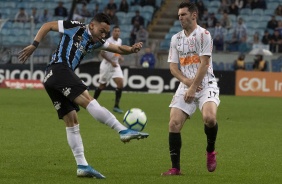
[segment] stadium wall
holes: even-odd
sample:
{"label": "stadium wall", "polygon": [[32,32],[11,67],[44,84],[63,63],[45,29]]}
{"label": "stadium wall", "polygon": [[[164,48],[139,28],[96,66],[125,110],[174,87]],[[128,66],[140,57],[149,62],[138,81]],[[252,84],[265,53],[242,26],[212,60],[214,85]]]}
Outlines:
{"label": "stadium wall", "polygon": [[[173,77],[168,69],[139,69],[133,68],[123,67],[124,77],[124,91],[143,92],[154,93],[158,93],[175,92],[179,83],[177,79]],[[0,84],[6,79],[18,79],[22,80],[26,79],[30,79],[43,81],[44,77],[44,72],[46,65],[34,65],[34,71],[32,75],[29,69],[29,65],[10,64],[0,65]],[[78,76],[88,85],[90,90],[94,90],[98,86],[99,70],[99,66],[97,62],[91,62],[89,63],[81,64],[79,68],[75,71]],[[233,95],[235,94],[235,72],[231,71],[215,71],[215,74],[218,80],[219,86],[222,94]],[[107,89],[112,91],[115,87],[114,81],[111,81]]]}

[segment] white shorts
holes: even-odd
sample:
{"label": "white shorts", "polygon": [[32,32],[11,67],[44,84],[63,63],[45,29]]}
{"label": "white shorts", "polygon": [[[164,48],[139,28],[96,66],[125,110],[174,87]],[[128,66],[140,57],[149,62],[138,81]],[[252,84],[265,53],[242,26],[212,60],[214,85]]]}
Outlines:
{"label": "white shorts", "polygon": [[100,72],[99,83],[103,84],[107,84],[109,83],[111,78],[123,78],[123,74],[121,68],[119,64],[118,65],[117,67],[113,67],[110,63],[106,61],[102,61],[100,65]]}
{"label": "white shorts", "polygon": [[207,102],[214,102],[218,107],[220,103],[219,94],[219,89],[216,84],[212,86],[208,86],[200,91],[201,92],[196,93],[194,101],[190,103],[185,102],[184,99],[184,95],[187,90],[187,88],[178,88],[175,94],[172,99],[171,104],[168,106],[170,107],[174,107],[180,109],[190,116],[190,118],[195,111],[196,111],[197,107],[202,111],[203,104]]}

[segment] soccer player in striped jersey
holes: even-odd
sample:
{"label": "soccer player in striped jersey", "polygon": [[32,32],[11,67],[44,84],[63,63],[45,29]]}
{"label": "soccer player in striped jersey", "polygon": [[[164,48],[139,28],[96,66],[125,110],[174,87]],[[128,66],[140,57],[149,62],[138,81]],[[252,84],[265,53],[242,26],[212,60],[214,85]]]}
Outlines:
{"label": "soccer player in striped jersey", "polygon": [[209,32],[197,24],[197,20],[198,12],[197,7],[194,3],[188,2],[182,2],[178,7],[178,16],[183,30],[172,36],[170,46],[168,61],[170,64],[170,71],[180,82],[177,90],[170,104],[169,139],[169,148],[172,167],[166,172],[162,173],[163,176],[180,175],[180,154],[182,142],[181,135],[181,130],[186,120],[191,118],[198,107],[201,111],[204,124],[204,129],[207,139],[206,155],[207,157],[207,168],[209,172],[213,172],[216,168],[215,145],[218,127],[216,117],[217,109],[220,102],[219,97],[219,90],[216,79],[213,73],[212,58],[212,39]]}
{"label": "soccer player in striped jersey", "polygon": [[[96,99],[97,100],[100,95],[101,91],[106,88],[106,86],[109,84],[111,77],[117,86],[115,92],[115,104],[113,110],[115,112],[119,113],[123,113],[123,111],[119,106],[120,99],[122,95],[123,83],[123,74],[121,68],[119,64],[119,60],[123,60],[124,58],[119,54],[105,51],[101,51],[101,55],[103,59],[100,65],[100,69],[99,86],[95,91],[94,95],[94,99]],[[112,35],[111,37],[107,39],[107,42],[117,45],[122,45],[122,41],[120,37],[119,39],[120,34],[120,30],[119,26],[114,26],[112,31]]]}
{"label": "soccer player in striped jersey", "polygon": [[120,45],[116,45],[103,41],[110,30],[110,19],[105,13],[99,13],[92,19],[90,23],[86,25],[76,21],[54,21],[43,24],[34,39],[33,43],[22,50],[19,54],[19,59],[23,64],[35,50],[40,42],[46,35],[50,31],[56,31],[63,34],[59,44],[49,64],[46,69],[46,74],[43,82],[45,89],[52,101],[54,106],[57,111],[59,119],[63,119],[65,123],[66,127],[67,140],[75,158],[77,165],[77,176],[82,177],[93,177],[101,179],[106,177],[91,167],[86,160],[84,153],[84,149],[80,132],[77,114],[80,106],[86,109],[94,119],[102,123],[107,125],[118,132],[122,142],[128,142],[132,139],[140,139],[148,137],[148,134],[134,131],[128,129],[119,122],[113,114],[99,104],[89,93],[86,86],[82,81],[73,71],[79,66],[80,62],[87,53],[99,48],[111,52],[122,54],[129,54],[138,52],[142,48],[142,43],[137,43],[132,46]]}

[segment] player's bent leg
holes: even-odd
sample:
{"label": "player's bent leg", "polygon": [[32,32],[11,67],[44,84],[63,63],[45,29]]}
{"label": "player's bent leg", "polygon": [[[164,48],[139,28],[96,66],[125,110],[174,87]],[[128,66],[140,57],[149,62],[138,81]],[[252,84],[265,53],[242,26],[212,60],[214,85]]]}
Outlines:
{"label": "player's bent leg", "polygon": [[78,165],[77,172],[77,176],[80,177],[88,177],[100,179],[105,179],[106,177],[96,170],[90,166],[88,165],[86,166],[82,165]]}
{"label": "player's bent leg", "polygon": [[169,146],[170,156],[172,167],[172,168],[165,172],[160,175],[165,176],[170,176],[181,175],[180,168],[180,159],[182,143],[181,136],[181,130],[185,122],[189,116],[184,112],[180,109],[175,107],[172,107],[170,112],[169,131]]}
{"label": "player's bent leg", "polygon": [[216,120],[216,116],[217,106],[214,102],[208,102],[203,105],[202,115],[203,113],[203,119],[205,123],[204,129],[207,139],[207,145],[206,149],[207,153],[206,152],[207,159],[206,163],[208,172],[212,172],[215,171],[217,164],[216,159],[215,144],[217,136],[218,129],[218,125]]}
{"label": "player's bent leg", "polygon": [[88,111],[92,116],[93,117],[100,122],[105,124],[109,126],[113,129],[119,132],[121,141],[124,142],[128,142],[133,139],[141,139],[145,138],[149,136],[147,133],[143,133],[135,131],[128,129],[117,120],[115,116],[106,109],[104,107],[100,106],[98,102],[96,100],[92,100],[86,108]]}

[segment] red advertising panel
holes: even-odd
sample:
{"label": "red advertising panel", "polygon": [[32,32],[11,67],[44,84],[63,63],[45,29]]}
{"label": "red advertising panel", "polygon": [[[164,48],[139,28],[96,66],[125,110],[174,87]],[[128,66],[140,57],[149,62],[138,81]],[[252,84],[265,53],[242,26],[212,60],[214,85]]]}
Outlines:
{"label": "red advertising panel", "polygon": [[282,97],[282,73],[264,72],[237,71],[236,74],[236,88],[235,92],[236,96],[265,96],[278,97]]}
{"label": "red advertising panel", "polygon": [[6,79],[8,80],[4,80],[1,84],[0,87],[3,88],[20,89],[44,89],[44,87],[41,81],[39,80],[28,80],[12,79]]}

